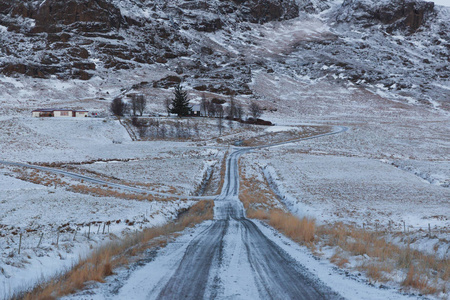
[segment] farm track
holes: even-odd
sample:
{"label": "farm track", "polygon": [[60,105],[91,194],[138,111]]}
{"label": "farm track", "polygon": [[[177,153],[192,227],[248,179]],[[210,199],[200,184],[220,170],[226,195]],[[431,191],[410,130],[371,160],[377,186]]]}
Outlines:
{"label": "farm track", "polygon": [[[251,151],[344,132],[348,129],[344,127],[332,132],[298,140],[270,145],[247,148],[235,148],[227,159],[225,181],[220,195],[215,199],[214,220],[208,225],[199,226],[193,238],[185,238],[183,255],[175,258],[174,251],[169,247],[157,256],[155,260],[134,275],[140,279],[131,277],[122,287],[117,298],[126,297],[152,299],[242,299],[341,299],[339,295],[326,286],[266,236],[262,232],[254,222],[246,218],[244,208],[239,199],[239,184],[238,161],[240,156]],[[170,265],[177,266],[171,270],[159,270],[161,276],[154,276],[155,265]],[[239,281],[240,273],[248,275]],[[175,251],[180,251],[178,246]]]}
{"label": "farm track", "polygon": [[[341,127],[335,131],[310,137],[268,145],[244,148],[235,147],[227,159],[224,184],[220,195],[215,197],[214,220],[200,225],[188,236],[183,236],[160,252],[154,260],[132,274],[125,282],[121,282],[115,293],[110,294],[104,298],[131,299],[268,299],[338,299],[343,298],[322,283],[299,262],[295,260],[261,231],[255,222],[246,218],[243,205],[239,198],[239,179],[238,162],[241,155],[264,148],[279,146],[341,133],[346,131],[347,127]],[[104,185],[137,193],[147,193],[162,196],[195,199],[206,199],[212,197],[189,197],[148,191],[57,169],[14,162],[0,161],[2,164],[35,169],[62,175],[96,184]]]}

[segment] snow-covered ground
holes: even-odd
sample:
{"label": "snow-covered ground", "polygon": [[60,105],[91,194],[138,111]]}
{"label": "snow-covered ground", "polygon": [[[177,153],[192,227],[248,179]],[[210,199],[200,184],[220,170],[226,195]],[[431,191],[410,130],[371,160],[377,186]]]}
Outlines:
{"label": "snow-covered ground", "polygon": [[403,231],[403,220],[410,230],[427,229],[429,223],[434,230],[448,230],[450,225],[450,209],[448,201],[450,197],[450,189],[439,186],[432,185],[411,173],[401,170],[381,161],[355,157],[343,157],[328,155],[315,155],[296,153],[292,153],[288,150],[277,149],[264,152],[264,157],[259,157],[257,153],[247,156],[244,163],[257,163],[264,167],[265,173],[282,189],[281,193],[287,197],[286,201],[291,210],[301,216],[313,216],[322,222],[333,223],[339,221],[354,223],[362,227],[363,223],[367,226],[374,229],[376,224],[381,228],[390,226],[398,231]]}
{"label": "snow-covered ground", "polygon": [[[245,30],[234,36],[228,32],[204,34],[204,43],[213,49],[233,56],[242,53],[250,71],[253,96],[237,95],[236,99],[244,104],[256,99],[265,109],[263,117],[279,125],[267,132],[290,131],[292,125],[339,125],[349,127],[348,131],[341,134],[258,151],[243,157],[241,164],[258,164],[285,198],[285,204],[297,215],[312,215],[322,222],[338,221],[401,231],[404,222],[409,230],[427,229],[429,223],[435,235],[445,241],[449,241],[450,213],[450,134],[450,119],[444,105],[423,105],[420,98],[375,85],[364,87],[348,82],[335,65],[305,64],[296,47],[314,40],[333,40],[330,29],[320,20],[309,18],[262,25],[249,24],[258,34]],[[125,94],[134,84],[156,81],[168,75],[175,75],[173,68],[156,64],[135,69],[106,72],[87,81],[0,76],[0,161],[82,163],[74,167],[138,184],[157,186],[166,191],[174,187],[181,194],[194,193],[209,167],[220,165],[223,153],[220,148],[247,135],[230,135],[223,137],[219,146],[213,138],[200,145],[188,142],[158,141],[133,142],[124,127],[112,118],[61,119],[53,118],[43,119],[31,118],[31,110],[43,107],[77,107],[108,116],[109,101],[115,96]],[[92,226],[90,240],[86,238],[87,223],[95,222],[122,221],[110,224],[109,233],[118,236],[128,231],[169,221],[176,216],[177,210],[192,205],[189,201],[145,202],[73,193],[61,187],[37,185],[14,178],[11,169],[0,166],[0,298],[6,297],[19,287],[25,287],[70,265],[93,248],[114,236],[102,233],[99,223]],[[166,97],[171,97],[172,91],[148,86],[134,90],[145,94],[149,100],[148,112],[164,112],[163,102]],[[306,73],[296,72],[292,66],[324,70],[331,67],[339,75],[316,78],[321,72]],[[325,279],[330,265],[320,267],[310,258],[304,263]],[[448,80],[441,79],[425,85],[426,89],[448,90]],[[432,253],[437,240],[425,238],[416,248]],[[438,250],[440,256],[448,256],[449,242]],[[256,66],[263,53],[267,59],[265,68]],[[24,231],[21,255],[18,250],[20,231]],[[56,230],[67,222],[57,244]],[[357,39],[359,32],[353,37],[346,37],[350,48]],[[191,91],[192,98],[198,102],[201,92]],[[229,98],[224,95],[207,93],[208,97]],[[355,286],[343,284],[340,288],[350,291]],[[126,226],[125,219],[136,223]],[[372,298],[380,298],[379,289]],[[414,43],[415,36],[406,38]],[[291,243],[282,238],[281,244]],[[420,48],[429,56],[426,47]],[[37,247],[43,232],[41,246]],[[210,130],[218,130],[211,124]],[[77,227],[79,231],[73,240]]]}
{"label": "snow-covered ground", "polygon": [[[36,281],[53,275],[67,268],[104,242],[134,230],[162,224],[176,217],[179,210],[191,206],[194,202],[183,200],[157,201],[140,201],[75,193],[68,190],[69,185],[83,184],[79,181],[59,176],[68,185],[45,184],[35,184],[15,178],[20,175],[12,167],[0,166],[0,254],[0,299],[8,298],[13,292],[34,285]],[[93,171],[87,175],[119,179],[151,189],[188,195],[196,193],[207,171],[221,159],[223,153],[216,149],[198,149],[187,143],[170,141],[146,142],[132,142],[125,128],[117,120],[100,118],[49,118],[45,119],[31,118],[27,111],[14,116],[3,114],[0,119],[1,126],[0,137],[1,160],[22,162],[63,163],[67,166],[75,168],[74,172]],[[43,172],[38,172],[45,182],[54,178]],[[22,233],[21,252],[19,255],[20,233]],[[88,240],[89,224],[91,224],[91,233]]]}
{"label": "snow-covered ground", "polygon": [[[191,201],[150,202],[146,201],[124,200],[111,197],[97,197],[69,192],[63,187],[48,187],[27,182],[14,178],[8,170],[0,168],[0,191],[1,195],[0,208],[0,275],[1,299],[6,298],[18,289],[26,288],[33,285],[36,281],[53,275],[69,267],[87,254],[94,248],[109,240],[143,227],[150,227],[162,224],[176,217],[178,210],[191,206]],[[20,233],[23,233],[20,254],[19,253]],[[89,223],[91,226],[91,233],[88,240]],[[103,227],[109,221],[110,225]],[[42,235],[42,240],[39,244]]]}

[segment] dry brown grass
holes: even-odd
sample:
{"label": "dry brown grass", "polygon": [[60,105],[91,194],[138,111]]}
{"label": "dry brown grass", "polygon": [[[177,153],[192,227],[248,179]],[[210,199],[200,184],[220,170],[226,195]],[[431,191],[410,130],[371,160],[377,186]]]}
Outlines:
{"label": "dry brown grass", "polygon": [[248,209],[246,213],[247,218],[257,219],[264,220],[269,220],[270,214],[270,212],[265,210],[259,209],[258,210],[252,209]]}
{"label": "dry brown grass", "polygon": [[204,200],[198,202],[185,212],[181,213],[177,221],[163,226],[146,229],[140,232],[134,233],[119,241],[114,241],[98,249],[87,258],[82,260],[69,271],[49,282],[44,283],[35,288],[31,291],[23,295],[17,295],[14,299],[36,299],[40,300],[49,299],[55,299],[75,292],[83,288],[86,282],[91,281],[104,282],[104,278],[112,274],[114,269],[120,266],[127,264],[132,260],[137,260],[136,256],[142,253],[148,248],[165,245],[169,239],[174,237],[176,232],[180,231],[189,226],[193,226],[206,220],[213,218],[213,202]]}
{"label": "dry brown grass", "polygon": [[277,143],[291,141],[316,135],[326,133],[331,131],[331,127],[327,126],[316,126],[314,127],[310,126],[306,126],[303,131],[298,131],[294,129],[291,131],[274,132],[261,134],[261,135],[249,138],[243,141],[243,146],[257,146]]}
{"label": "dry brown grass", "polygon": [[359,265],[357,269],[364,272],[371,280],[381,282],[390,281],[389,276],[397,269],[408,271],[406,278],[401,284],[406,288],[414,288],[425,294],[446,293],[446,285],[450,278],[450,262],[448,258],[441,259],[431,254],[425,254],[408,246],[404,247],[388,242],[382,232],[373,232],[348,224],[338,223],[316,226],[314,219],[305,218],[301,219],[273,206],[273,194],[261,191],[269,188],[266,183],[259,182],[254,178],[246,178],[241,169],[241,189],[240,198],[247,210],[247,217],[260,219],[264,221],[298,243],[307,245],[313,251],[318,248],[325,246],[336,247],[336,253],[330,258],[331,262],[342,268],[348,264],[350,256],[363,256],[367,257]]}
{"label": "dry brown grass", "polygon": [[271,190],[267,181],[267,180],[262,181],[258,180],[256,176],[247,177],[240,164],[239,168],[240,178],[240,187],[239,198],[243,204],[247,212],[247,216],[254,213],[261,213],[260,210],[263,209],[275,209],[278,202],[276,194]]}
{"label": "dry brown grass", "polygon": [[402,286],[410,288],[419,289],[422,293],[427,294],[433,294],[437,292],[438,291],[436,287],[429,285],[429,283],[428,278],[423,276],[423,274],[420,274],[416,273],[414,266],[411,266],[408,271],[407,275],[405,279],[402,283]]}
{"label": "dry brown grass", "polygon": [[267,221],[273,227],[280,231],[293,240],[297,242],[302,244],[306,244],[314,242],[315,238],[315,220],[310,218],[304,218],[300,219],[291,214],[292,213],[285,212],[279,209],[265,210],[254,210],[252,209],[247,211],[247,217],[252,218],[256,218]]}
{"label": "dry brown grass", "polygon": [[277,229],[282,232],[293,240],[302,244],[314,242],[315,238],[315,233],[316,227],[314,219],[305,217],[300,219],[290,213],[284,212],[280,210],[272,210],[270,213],[269,224],[273,227]]}
{"label": "dry brown grass", "polygon": [[103,187],[104,188],[98,187],[93,187],[81,184],[76,185],[71,185],[67,188],[71,191],[76,193],[87,194],[102,197],[113,197],[122,199],[142,201],[146,201],[163,200],[168,201],[173,199],[158,197],[158,198],[153,195],[145,194],[136,194],[120,192],[111,188]]}
{"label": "dry brown grass", "polygon": [[349,261],[344,255],[343,251],[336,251],[330,259],[330,262],[336,265],[341,268],[343,268],[347,263],[348,265]]}
{"label": "dry brown grass", "polygon": [[[113,197],[122,199],[144,201],[170,201],[175,199],[170,197],[168,198],[160,197],[148,194],[141,194],[120,192],[112,188],[105,184],[101,186],[95,186],[95,187],[84,184],[84,180],[81,180],[81,184],[70,184],[61,179],[60,175],[53,174],[45,171],[20,169],[14,169],[17,178],[25,181],[49,187],[54,186],[65,187],[70,191],[77,193],[86,194],[102,197]],[[113,181],[128,186],[142,186],[152,188],[159,187],[151,184],[132,183],[118,180],[111,178],[107,178]],[[176,194],[177,192],[176,188],[169,186],[167,193]]]}
{"label": "dry brown grass", "polygon": [[408,270],[408,274],[402,285],[406,287],[410,287],[418,289],[423,293],[433,293],[440,292],[445,290],[445,284],[438,286],[437,284],[431,285],[431,281],[436,278],[440,278],[443,283],[448,282],[449,278],[450,263],[449,259],[440,259],[433,255],[423,253],[413,249],[408,246],[402,247],[386,241],[382,233],[372,232],[350,225],[339,223],[331,225],[318,226],[318,235],[322,244],[329,246],[337,246],[341,249],[352,255],[366,255],[371,258],[371,263],[365,263],[360,266],[360,270],[365,270],[367,275],[371,278],[377,281],[387,281],[385,274],[393,272],[394,268]]}
{"label": "dry brown grass", "polygon": [[220,169],[220,180],[218,190],[216,191],[216,195],[219,195],[222,190],[224,183],[226,170],[226,166],[228,155],[228,153],[230,152],[226,151],[223,158]]}

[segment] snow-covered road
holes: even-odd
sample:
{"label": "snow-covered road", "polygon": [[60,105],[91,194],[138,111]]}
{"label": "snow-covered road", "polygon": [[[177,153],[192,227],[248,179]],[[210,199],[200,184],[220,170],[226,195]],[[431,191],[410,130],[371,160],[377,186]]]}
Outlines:
{"label": "snow-covered road", "polygon": [[215,201],[214,221],[199,226],[192,238],[187,244],[183,255],[175,258],[170,247],[160,256],[156,259],[155,264],[165,265],[164,261],[168,260],[179,259],[171,268],[162,268],[157,271],[161,276],[148,275],[152,272],[146,267],[133,274],[120,290],[118,298],[149,299],[200,299],[207,298],[222,299],[226,298],[267,299],[335,299],[341,297],[324,285],[276,244],[264,235],[255,223],[245,217],[244,208],[238,197],[239,187],[238,161],[240,156],[257,148],[238,148],[233,150],[227,159],[225,179],[221,194]]}
{"label": "snow-covered road", "polygon": [[[161,249],[154,259],[149,256],[150,262],[120,272],[105,285],[100,285],[90,290],[65,298],[72,299],[147,299],[346,299],[410,299],[409,296],[402,295],[393,290],[376,288],[354,279],[349,279],[335,271],[330,264],[318,261],[287,239],[258,221],[247,219],[243,205],[239,198],[239,181],[238,162],[241,155],[262,148],[282,145],[287,143],[247,148],[234,148],[227,159],[225,180],[221,193],[215,200],[214,220],[204,222]],[[306,139],[341,133],[347,131],[347,127],[336,127],[333,132],[312,137]],[[305,139],[299,139],[288,143],[298,142]]]}

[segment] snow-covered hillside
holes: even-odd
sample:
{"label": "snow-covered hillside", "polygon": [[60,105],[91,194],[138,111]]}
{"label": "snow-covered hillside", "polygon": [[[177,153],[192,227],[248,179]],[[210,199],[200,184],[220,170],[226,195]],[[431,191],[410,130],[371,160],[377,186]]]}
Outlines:
{"label": "snow-covered hillside", "polygon": [[[255,178],[273,177],[274,182],[286,198],[285,206],[298,215],[314,216],[322,223],[341,222],[402,231],[403,221],[420,240],[416,248],[443,256],[449,253],[450,107],[450,8],[419,1],[381,0],[270,0],[208,1],[194,0],[107,0],[31,1],[0,0],[0,160],[52,165],[100,178],[179,195],[195,194],[205,179],[211,178],[212,184],[203,188],[211,195],[219,189],[225,154],[239,140],[302,126],[321,128],[345,127],[347,132],[269,149],[260,149],[241,159]],[[9,296],[23,284],[32,286],[40,277],[62,270],[107,239],[120,237],[133,230],[168,222],[194,202],[175,199],[160,201],[141,201],[93,184],[0,164],[0,298]],[[133,141],[125,127],[109,113],[110,100],[141,92],[149,102],[145,114],[166,113],[163,100],[172,97],[172,87],[182,82],[194,104],[202,98],[229,101],[231,96],[244,107],[256,100],[263,108],[263,118],[280,126],[266,131],[241,124],[224,122],[224,134],[218,137],[216,119],[207,119],[206,133],[195,140]],[[100,118],[31,118],[31,110],[43,107],[77,108],[99,113]],[[109,235],[100,234],[86,238],[87,224],[120,220]],[[67,223],[69,229],[61,239],[61,249],[55,246],[56,230]],[[23,253],[18,255],[19,234],[24,231]],[[429,223],[436,236],[421,235]],[[107,190],[108,195],[94,194],[94,188]],[[81,235],[73,242],[76,229]],[[37,247],[42,232],[44,241]],[[85,185],[76,191],[74,185]]]}
{"label": "snow-covered hillside", "polygon": [[[73,93],[64,96],[71,99],[90,98],[109,98],[111,85],[116,87],[115,93],[143,82],[150,87],[166,87],[174,84],[158,80],[170,74],[179,78],[197,90],[225,94],[233,93],[264,97],[248,88],[256,72],[266,71],[287,74],[293,78],[304,77],[312,79],[328,78],[382,90],[407,100],[448,110],[449,84],[449,27],[450,9],[418,1],[369,1],[365,0],[336,2],[316,1],[244,1],[239,4],[233,1],[123,1],[103,0],[95,4],[88,0],[78,1],[73,0],[63,4],[52,1],[31,1],[19,4],[2,0],[0,7],[1,42],[0,73],[8,76],[37,78],[29,82],[22,79],[26,92],[14,80],[3,77],[1,100],[16,98],[23,101],[42,99],[40,90],[47,86],[51,91],[56,82],[38,78],[79,79],[83,90],[70,88]],[[58,93],[43,94],[47,98],[62,98]],[[76,10],[77,18],[68,9]],[[110,76],[110,71],[115,71],[115,76]],[[162,76],[154,76],[156,71]]]}

